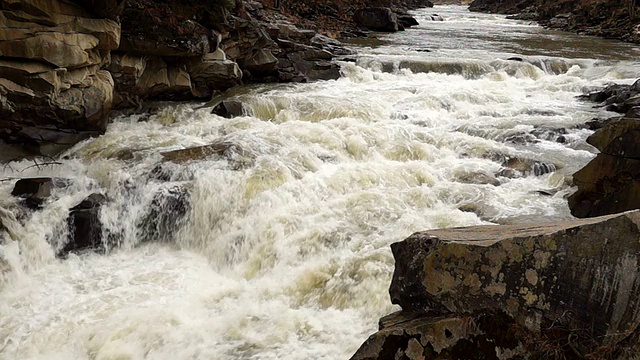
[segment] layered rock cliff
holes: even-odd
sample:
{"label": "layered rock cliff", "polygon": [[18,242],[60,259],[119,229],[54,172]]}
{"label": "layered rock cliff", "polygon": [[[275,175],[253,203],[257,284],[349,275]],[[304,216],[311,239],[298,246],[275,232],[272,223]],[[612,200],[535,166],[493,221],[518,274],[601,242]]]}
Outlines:
{"label": "layered rock cliff", "polygon": [[371,336],[353,356],[354,360],[379,359],[631,359],[640,349],[640,316],[636,308],[640,300],[640,275],[638,264],[640,257],[640,212],[620,215],[533,226],[487,226],[429,231],[415,234],[403,241],[392,245],[396,265],[390,289],[391,302],[401,306],[403,311],[381,319],[380,331]]}
{"label": "layered rock cliff", "polygon": [[577,217],[590,217],[616,213],[640,208],[640,139],[640,80],[632,85],[612,85],[602,90],[585,96],[587,99],[598,102],[600,106],[606,106],[608,110],[620,112],[623,116],[608,119],[601,123],[594,123],[598,128],[596,132],[588,138],[587,142],[599,150],[599,154],[586,166],[574,174],[574,182],[578,190],[568,199],[572,214]]}
{"label": "layered rock cliff", "polygon": [[638,27],[640,20],[637,15],[637,9],[631,0],[620,1],[614,0],[490,0],[474,0],[470,5],[470,10],[475,11],[508,14],[515,14],[514,17],[529,20],[536,20],[543,25],[553,28],[626,41],[640,44],[640,34]]}
{"label": "layered rock cliff", "polygon": [[103,132],[106,128],[107,118],[113,102],[114,81],[110,73],[104,69],[110,63],[110,52],[118,48],[121,32],[119,24],[111,19],[96,14],[119,9],[118,2],[104,1],[92,11],[75,3],[58,0],[1,0],[0,5],[0,94],[0,139],[8,143],[15,143],[28,147],[30,152],[40,154],[67,143],[71,143],[91,134]]}
{"label": "layered rock cliff", "polygon": [[352,16],[358,8],[370,6],[387,6],[398,12],[406,11],[407,7],[433,6],[428,0],[379,0],[374,3],[362,0],[353,2],[339,0],[303,2],[251,1],[100,0],[82,1],[60,0],[0,0],[0,140],[5,144],[16,144],[20,151],[10,153],[4,152],[3,161],[23,156],[50,156],[82,139],[105,132],[110,109],[139,108],[145,100],[181,100],[208,99],[236,85],[254,82],[297,82],[339,78],[339,67],[333,60],[335,56],[350,53],[339,42],[324,35],[350,35],[359,31]]}

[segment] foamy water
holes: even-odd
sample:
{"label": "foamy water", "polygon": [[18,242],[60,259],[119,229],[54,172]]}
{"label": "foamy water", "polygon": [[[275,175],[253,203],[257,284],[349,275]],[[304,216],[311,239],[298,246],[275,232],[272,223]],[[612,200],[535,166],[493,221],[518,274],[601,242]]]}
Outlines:
{"label": "foamy water", "polygon": [[[569,176],[595,156],[584,140],[591,132],[576,127],[594,117],[610,115],[574,98],[591,87],[611,82],[630,83],[640,76],[640,64],[632,61],[638,50],[628,45],[556,33],[494,15],[470,14],[460,7],[442,7],[415,12],[418,19],[437,11],[448,21],[423,25],[404,33],[383,36],[389,43],[374,49],[362,48],[355,62],[342,63],[343,77],[337,81],[254,87],[239,95],[247,107],[246,116],[223,120],[201,104],[170,105],[142,122],[139,116],[117,118],[102,137],[79,144],[61,156],[60,164],[35,168],[30,161],[12,163],[2,169],[0,218],[7,229],[0,244],[0,359],[347,359],[377,326],[378,318],[397,309],[389,303],[388,288],[394,265],[389,246],[416,231],[445,227],[570,218],[565,197],[571,190]],[[67,210],[95,191],[110,198],[100,215],[107,234],[122,244],[105,255],[89,253],[55,259],[67,236],[66,222]],[[162,243],[146,242],[142,223],[156,194],[177,187],[188,190],[191,207],[182,227]],[[53,200],[40,211],[24,214],[10,194],[17,177],[54,176],[72,179],[68,187],[55,190]],[[227,141],[235,146],[223,156],[176,165],[164,163],[160,152]],[[507,157],[552,164],[558,171],[542,175],[501,176]],[[583,55],[588,42],[598,43],[590,58]],[[160,164],[167,174],[161,181],[155,174]],[[544,196],[535,190],[553,190],[554,196]],[[513,56],[522,57],[524,61],[505,60]]]}

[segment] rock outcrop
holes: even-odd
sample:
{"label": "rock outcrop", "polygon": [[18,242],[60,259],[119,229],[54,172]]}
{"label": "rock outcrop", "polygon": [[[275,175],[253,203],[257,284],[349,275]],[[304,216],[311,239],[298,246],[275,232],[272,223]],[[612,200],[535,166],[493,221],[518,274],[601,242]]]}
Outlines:
{"label": "rock outcrop", "polygon": [[370,337],[352,358],[356,360],[367,359],[541,359],[590,358],[625,359],[640,350],[640,314],[636,311],[640,298],[640,211],[613,216],[533,226],[521,225],[486,226],[428,231],[415,234],[403,241],[392,245],[396,265],[390,289],[391,300],[402,307],[402,312],[381,320],[381,330]]}
{"label": "rock outcrop", "polygon": [[[110,73],[102,69],[109,63],[110,51],[118,48],[120,40],[120,25],[110,18],[98,18],[84,6],[61,0],[0,0],[0,107],[0,139],[8,143],[17,143],[29,148],[27,152],[38,155],[52,154],[62,146],[75,143],[81,138],[105,132],[109,112],[112,106],[114,84]],[[117,10],[120,6],[114,1],[92,1],[100,5],[95,11]]]}
{"label": "rock outcrop", "polygon": [[577,191],[569,197],[569,206],[573,215],[577,217],[592,217],[621,212],[640,208],[640,150],[640,106],[640,80],[632,85],[611,85],[600,91],[585,95],[586,99],[599,102],[609,110],[621,112],[625,116],[612,118],[597,124],[598,130],[588,138],[587,142],[597,148],[600,152],[591,162],[574,174],[574,183],[577,187]]}
{"label": "rock outcrop", "polygon": [[[405,13],[409,7],[434,6],[427,0],[377,0],[373,2],[336,0],[304,2],[284,2],[240,0],[232,2],[217,1],[133,0],[0,0],[0,140],[3,144],[15,144],[23,149],[2,157],[2,161],[10,161],[9,156],[51,156],[87,137],[105,132],[110,109],[141,109],[144,101],[208,99],[236,85],[259,82],[302,82],[340,78],[340,69],[334,58],[351,52],[330,36],[361,34],[352,19],[356,10],[371,6],[383,9],[392,21],[392,29],[415,25],[416,21]],[[345,31],[333,31],[338,27]]]}

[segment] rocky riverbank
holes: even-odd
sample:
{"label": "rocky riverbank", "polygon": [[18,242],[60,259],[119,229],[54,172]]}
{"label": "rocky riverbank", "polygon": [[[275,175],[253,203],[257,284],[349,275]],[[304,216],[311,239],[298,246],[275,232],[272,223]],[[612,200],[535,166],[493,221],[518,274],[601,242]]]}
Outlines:
{"label": "rocky riverbank", "polygon": [[637,264],[640,253],[640,212],[621,215],[532,226],[489,226],[430,231],[415,234],[403,241],[392,245],[396,266],[390,289],[391,300],[402,307],[402,311],[381,319],[379,332],[372,335],[353,356],[353,360],[380,359],[631,359],[640,348],[638,328],[640,320],[636,309],[640,296],[637,285],[640,275]]}
{"label": "rocky riverbank", "polygon": [[635,43],[640,43],[640,33],[638,29],[640,19],[636,14],[637,10],[632,9],[629,1],[603,0],[555,0],[551,1],[531,0],[508,0],[504,1],[486,0],[474,0],[470,5],[469,10],[474,11],[507,14],[511,14],[513,18],[536,21],[542,25],[552,28],[625,41]]}
{"label": "rocky riverbank", "polygon": [[640,174],[640,154],[637,149],[640,145],[640,80],[632,85],[612,85],[602,90],[584,96],[584,98],[598,103],[609,110],[619,112],[622,116],[589,123],[588,126],[598,130],[586,140],[601,152],[589,164],[574,174],[574,182],[578,189],[569,199],[569,205],[574,216],[579,217],[590,217],[616,213],[640,208],[639,182]]}
{"label": "rocky riverbank", "polygon": [[[257,82],[300,82],[339,78],[339,67],[332,59],[350,52],[337,41],[324,35],[339,36],[364,35],[354,21],[354,13],[372,5],[364,2],[320,1],[313,2],[233,1],[188,2],[137,0],[99,0],[88,2],[17,0],[1,0],[0,8],[0,130],[4,161],[30,156],[51,156],[80,140],[105,132],[111,109],[139,109],[146,100],[207,100],[236,85]],[[389,1],[374,4],[404,14],[408,8],[433,5],[427,1]],[[403,21],[390,10],[392,24],[402,28]]]}

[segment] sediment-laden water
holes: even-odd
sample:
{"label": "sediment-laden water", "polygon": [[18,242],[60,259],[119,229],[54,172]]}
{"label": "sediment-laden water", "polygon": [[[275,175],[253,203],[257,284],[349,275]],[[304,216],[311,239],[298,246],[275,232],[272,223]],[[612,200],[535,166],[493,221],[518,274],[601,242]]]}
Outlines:
{"label": "sediment-laden water", "polygon": [[[569,176],[595,156],[584,140],[591,132],[579,126],[592,118],[613,116],[575,98],[585,90],[611,82],[630,83],[640,76],[639,49],[625,44],[549,31],[499,16],[468,13],[465,8],[452,6],[414,12],[422,25],[406,32],[382,36],[382,46],[360,48],[354,62],[342,62],[342,79],[309,84],[250,87],[238,94],[247,106],[247,115],[228,120],[212,114],[205,104],[168,105],[152,116],[118,117],[104,136],[76,145],[53,164],[36,167],[29,161],[9,163],[0,170],[0,216],[5,227],[0,245],[0,359],[346,359],[377,327],[378,318],[394,310],[387,293],[394,263],[388,246],[416,231],[432,228],[570,218],[565,197],[571,191]],[[110,199],[100,214],[106,236],[116,245],[107,255],[88,253],[55,259],[68,234],[66,220],[68,209],[96,191]],[[22,213],[10,193],[17,177],[52,176],[70,179],[68,187],[56,189],[52,199],[40,212]],[[145,227],[155,196],[186,188],[191,207],[176,233]],[[164,161],[161,152],[213,143],[233,144],[223,155],[175,165]],[[423,21],[434,11],[445,18],[444,22]]]}

